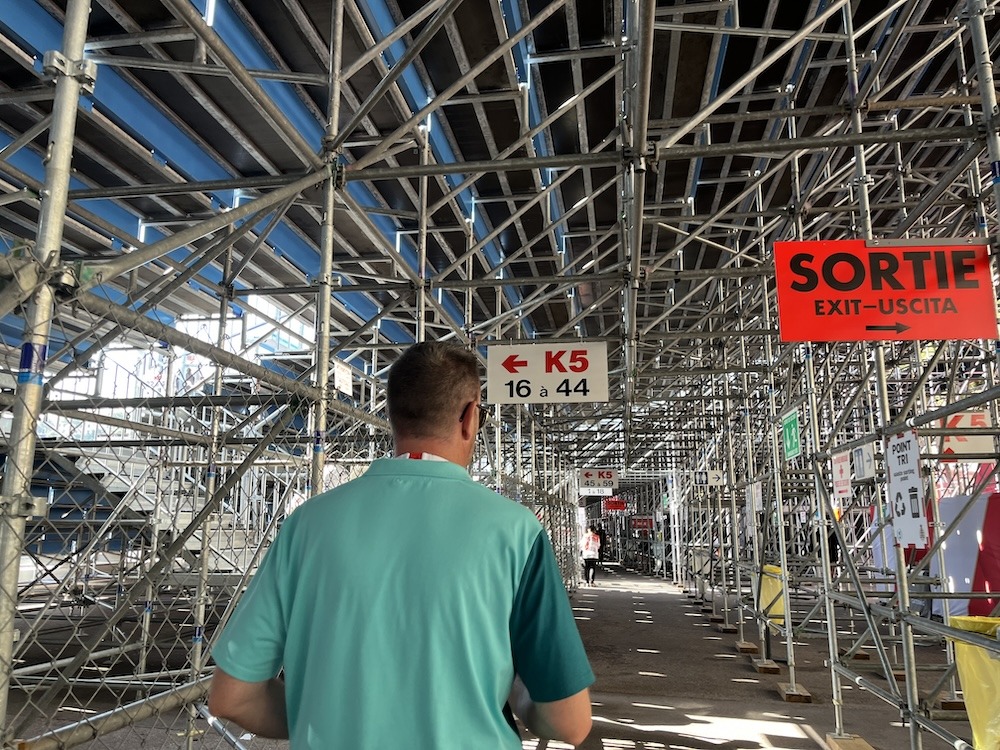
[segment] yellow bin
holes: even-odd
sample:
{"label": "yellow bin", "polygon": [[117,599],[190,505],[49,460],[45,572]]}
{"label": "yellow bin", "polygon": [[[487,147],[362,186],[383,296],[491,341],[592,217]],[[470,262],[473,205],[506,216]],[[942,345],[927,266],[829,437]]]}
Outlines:
{"label": "yellow bin", "polygon": [[[974,747],[978,750],[1000,750],[1000,655],[975,645],[954,641],[956,662],[973,735]],[[952,616],[949,623],[957,629],[996,638],[1000,629],[1000,618],[976,616]]]}
{"label": "yellow bin", "polygon": [[[769,620],[778,625],[784,625],[785,601],[785,594],[781,578],[782,570],[779,566],[771,565],[763,565],[764,574],[761,579],[760,598],[760,606],[765,608],[765,614]],[[773,604],[768,605],[773,599]]]}

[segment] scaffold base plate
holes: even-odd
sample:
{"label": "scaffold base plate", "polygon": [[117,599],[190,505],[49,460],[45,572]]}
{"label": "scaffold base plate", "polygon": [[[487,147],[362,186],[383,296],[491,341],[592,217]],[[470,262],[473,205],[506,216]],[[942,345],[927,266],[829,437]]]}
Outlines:
{"label": "scaffold base plate", "polygon": [[724,633],[736,633],[738,630],[737,626],[733,625],[720,624],[716,628],[717,632]]}
{"label": "scaffold base plate", "polygon": [[724,617],[717,615],[711,615],[713,616],[709,617],[709,622],[714,623],[720,623],[724,622]]}
{"label": "scaffold base plate", "polygon": [[873,750],[872,746],[860,737],[856,735],[850,735],[838,736],[831,733],[826,734],[826,742],[829,750]]}
{"label": "scaffold base plate", "polygon": [[759,651],[759,647],[754,643],[746,641],[736,641],[735,647],[738,653],[751,654],[757,654]]}
{"label": "scaffold base plate", "polygon": [[781,674],[781,669],[777,663],[769,659],[752,659],[751,662],[754,668],[758,673],[765,674]]}
{"label": "scaffold base plate", "polygon": [[778,683],[777,688],[779,693],[786,702],[801,703],[811,703],[813,699],[810,693],[800,684],[791,685],[788,683]]}

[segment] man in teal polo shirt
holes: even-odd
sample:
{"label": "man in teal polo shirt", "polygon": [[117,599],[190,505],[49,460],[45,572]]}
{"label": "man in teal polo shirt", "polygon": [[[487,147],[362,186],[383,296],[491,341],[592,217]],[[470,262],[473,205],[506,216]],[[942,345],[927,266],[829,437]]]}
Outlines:
{"label": "man in teal polo shirt", "polygon": [[591,728],[589,685],[594,681],[546,533],[530,510],[474,482],[467,473],[482,415],[478,361],[472,353],[450,343],[426,342],[411,346],[391,368],[388,379],[388,407],[397,457],[376,460],[362,477],[309,500],[287,519],[212,652],[217,665],[209,700],[210,711],[264,737],[290,737],[293,749],[519,750],[521,741],[504,716],[507,703],[530,730],[540,737],[580,744]]}

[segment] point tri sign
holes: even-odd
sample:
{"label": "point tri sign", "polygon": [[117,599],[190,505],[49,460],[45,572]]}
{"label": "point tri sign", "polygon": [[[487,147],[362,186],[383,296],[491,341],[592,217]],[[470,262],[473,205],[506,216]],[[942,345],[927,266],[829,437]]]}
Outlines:
{"label": "point tri sign", "polygon": [[915,240],[775,242],[774,251],[781,341],[841,341],[991,339],[997,338],[997,311],[987,244],[956,239],[930,242]]}

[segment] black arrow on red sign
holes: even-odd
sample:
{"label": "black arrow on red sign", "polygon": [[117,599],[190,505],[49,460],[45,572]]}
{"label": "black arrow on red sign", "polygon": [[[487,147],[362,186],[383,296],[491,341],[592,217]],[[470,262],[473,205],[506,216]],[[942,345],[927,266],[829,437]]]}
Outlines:
{"label": "black arrow on red sign", "polygon": [[911,327],[899,322],[898,322],[893,325],[867,325],[865,330],[874,331],[892,331],[897,333],[901,333],[910,329]]}
{"label": "black arrow on red sign", "polygon": [[519,369],[528,365],[527,360],[519,359],[517,354],[511,354],[502,362],[502,366],[510,373],[517,373]]}

